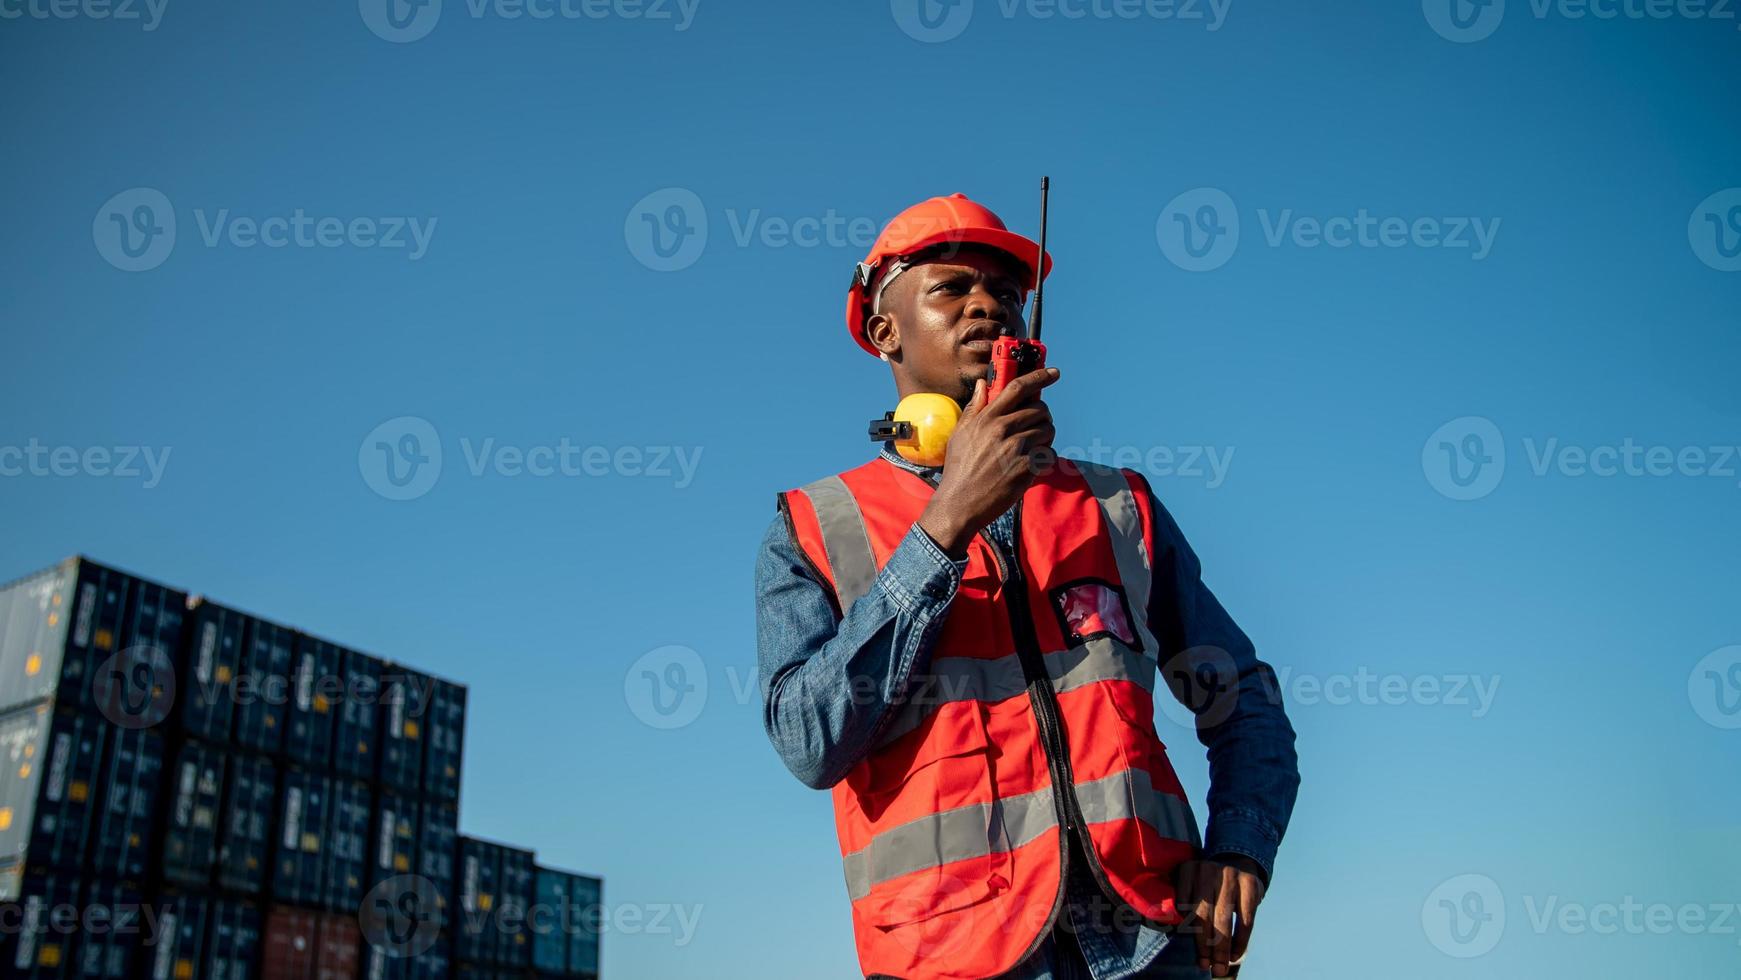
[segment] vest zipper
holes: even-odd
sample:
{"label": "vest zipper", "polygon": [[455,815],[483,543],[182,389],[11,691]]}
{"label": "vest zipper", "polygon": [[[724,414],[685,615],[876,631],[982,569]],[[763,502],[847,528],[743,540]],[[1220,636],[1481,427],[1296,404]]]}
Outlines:
{"label": "vest zipper", "polygon": [[[1055,689],[1046,668],[1035,634],[1025,581],[1019,564],[1021,501],[1017,500],[1012,521],[1011,552],[1007,559],[998,543],[983,528],[980,534],[988,543],[1000,567],[1011,626],[1054,786],[1055,808],[1060,820],[1060,906],[1067,887],[1071,837],[1077,836],[1090,873],[1107,897],[1120,901],[1096,855],[1074,789],[1073,772],[1061,724]],[[1143,920],[1154,927],[1164,925],[1144,916]]]}
{"label": "vest zipper", "polygon": [[1004,588],[1011,627],[1053,781],[1063,837],[1084,825],[1073,790],[1074,781],[1055,693],[1034,632],[1025,579],[1019,565],[1021,503],[1018,499],[1012,519],[1011,552],[1006,565],[1000,548],[987,531],[981,531],[999,559],[1004,575]]}

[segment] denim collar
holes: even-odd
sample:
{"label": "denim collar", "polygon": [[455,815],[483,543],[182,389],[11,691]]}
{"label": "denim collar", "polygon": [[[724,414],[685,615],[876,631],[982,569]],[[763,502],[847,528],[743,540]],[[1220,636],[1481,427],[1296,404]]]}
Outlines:
{"label": "denim collar", "polygon": [[901,456],[893,447],[893,443],[884,441],[881,446],[879,454],[882,458],[905,470],[914,474],[934,485],[941,474],[941,467],[929,467],[920,465],[907,460]]}

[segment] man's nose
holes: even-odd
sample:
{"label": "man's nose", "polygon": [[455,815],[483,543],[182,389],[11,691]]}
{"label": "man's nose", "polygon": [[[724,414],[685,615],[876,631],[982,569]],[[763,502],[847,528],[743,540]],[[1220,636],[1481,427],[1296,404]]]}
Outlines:
{"label": "man's nose", "polygon": [[984,282],[976,283],[968,296],[967,314],[974,319],[988,319],[1007,323],[1012,313],[997,296],[993,294]]}

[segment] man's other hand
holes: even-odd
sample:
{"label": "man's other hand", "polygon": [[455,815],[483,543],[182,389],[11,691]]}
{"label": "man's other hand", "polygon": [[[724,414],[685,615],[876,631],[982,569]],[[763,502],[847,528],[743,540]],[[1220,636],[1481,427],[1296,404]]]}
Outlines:
{"label": "man's other hand", "polygon": [[1186,918],[1179,931],[1197,936],[1198,966],[1217,978],[1229,976],[1231,967],[1242,959],[1248,947],[1256,911],[1266,892],[1260,865],[1248,856],[1227,854],[1208,859],[1184,862],[1177,872],[1177,908]]}

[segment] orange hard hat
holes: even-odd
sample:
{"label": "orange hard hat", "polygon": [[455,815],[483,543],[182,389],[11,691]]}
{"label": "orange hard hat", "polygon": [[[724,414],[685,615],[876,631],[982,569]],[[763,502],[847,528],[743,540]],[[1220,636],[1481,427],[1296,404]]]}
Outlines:
{"label": "orange hard hat", "polygon": [[[1001,251],[1016,259],[1022,269],[1024,294],[1038,284],[1032,267],[1040,246],[1029,239],[1009,231],[1003,221],[989,209],[958,193],[945,197],[935,197],[908,208],[889,222],[876,240],[866,258],[855,269],[847,304],[846,321],[853,339],[871,355],[881,354],[868,340],[865,330],[874,289],[889,266],[928,249],[977,244]],[[1040,277],[1049,274],[1053,263],[1049,253],[1043,259]]]}

